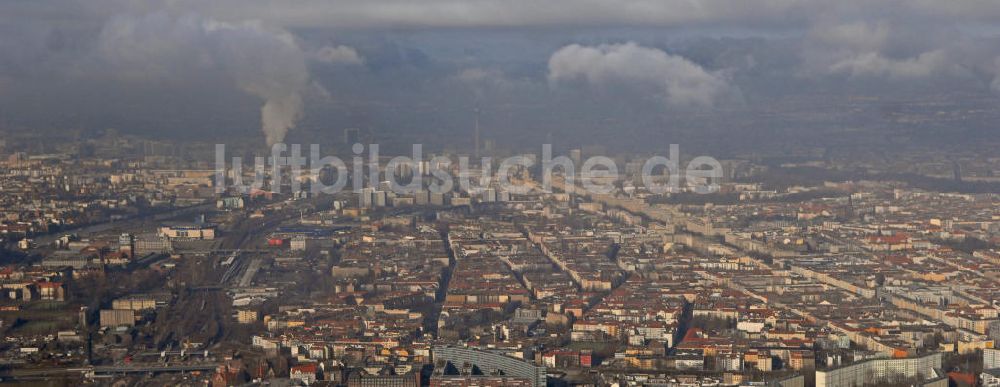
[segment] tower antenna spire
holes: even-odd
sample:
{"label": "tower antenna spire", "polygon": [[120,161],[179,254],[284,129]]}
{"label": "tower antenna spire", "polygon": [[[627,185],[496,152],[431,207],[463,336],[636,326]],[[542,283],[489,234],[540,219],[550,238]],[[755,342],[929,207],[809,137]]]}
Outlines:
{"label": "tower antenna spire", "polygon": [[479,124],[480,114],[480,110],[478,106],[474,110],[475,114],[474,133],[474,156],[477,160],[480,158],[480,128]]}

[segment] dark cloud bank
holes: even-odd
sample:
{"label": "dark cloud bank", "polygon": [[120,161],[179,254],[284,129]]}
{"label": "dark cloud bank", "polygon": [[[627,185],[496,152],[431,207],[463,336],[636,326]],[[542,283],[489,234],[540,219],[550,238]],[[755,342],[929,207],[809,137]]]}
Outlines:
{"label": "dark cloud bank", "polygon": [[[55,129],[115,127],[126,132],[171,136],[243,134],[268,142],[336,134],[345,127],[367,127],[375,139],[390,137],[428,143],[467,131],[473,110],[480,107],[485,124],[497,139],[554,135],[562,137],[606,136],[627,144],[650,134],[694,133],[732,139],[745,131],[779,127],[808,132],[819,126],[854,125],[845,119],[884,119],[877,114],[843,116],[844,102],[862,94],[886,104],[907,103],[936,96],[981,101],[1000,91],[1000,8],[990,1],[796,1],[792,0],[614,1],[317,1],[193,1],[59,0],[0,2],[0,122],[4,131],[34,126]],[[816,118],[788,121],[796,108]],[[990,126],[971,121],[968,127]]]}

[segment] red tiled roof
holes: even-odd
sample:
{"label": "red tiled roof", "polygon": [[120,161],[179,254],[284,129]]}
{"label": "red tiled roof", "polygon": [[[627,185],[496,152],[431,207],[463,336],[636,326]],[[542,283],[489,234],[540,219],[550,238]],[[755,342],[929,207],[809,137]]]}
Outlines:
{"label": "red tiled roof", "polygon": [[317,364],[302,364],[291,367],[291,372],[293,373],[297,372],[302,373],[317,373]]}

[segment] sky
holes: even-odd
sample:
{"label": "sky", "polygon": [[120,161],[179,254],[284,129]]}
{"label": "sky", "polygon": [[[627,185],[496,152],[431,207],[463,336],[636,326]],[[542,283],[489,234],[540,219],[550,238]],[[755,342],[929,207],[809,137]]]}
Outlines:
{"label": "sky", "polygon": [[[626,145],[660,133],[706,133],[719,137],[790,125],[807,134],[838,125],[857,125],[842,114],[859,95],[895,107],[925,106],[928,97],[976,105],[1000,95],[1000,7],[990,0],[700,0],[515,0],[337,1],[211,0],[8,0],[0,4],[0,130],[106,128],[155,136],[246,135],[267,143],[338,134],[344,127],[362,127],[375,139],[389,137],[425,141],[464,133],[478,107],[491,136],[502,140],[548,133],[563,137],[603,134]],[[950,125],[963,126],[967,133],[988,125],[971,118]],[[793,118],[798,111],[809,114],[809,119]]]}

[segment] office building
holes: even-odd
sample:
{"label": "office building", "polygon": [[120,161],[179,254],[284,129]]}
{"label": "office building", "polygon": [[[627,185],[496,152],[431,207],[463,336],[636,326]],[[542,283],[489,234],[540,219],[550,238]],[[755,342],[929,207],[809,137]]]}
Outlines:
{"label": "office building", "polygon": [[881,381],[886,381],[917,378],[922,379],[928,379],[940,377],[937,373],[942,365],[942,353],[933,353],[921,357],[907,358],[888,358],[867,360],[836,368],[816,371],[816,387],[848,387],[859,386]]}
{"label": "office building", "polygon": [[477,367],[486,375],[502,375],[513,378],[530,379],[533,387],[546,386],[546,367],[536,365],[527,361],[507,356],[499,353],[478,349],[447,346],[435,346],[432,351],[434,363],[450,363],[460,369],[465,365],[472,365]]}

